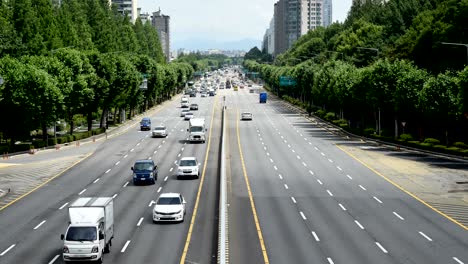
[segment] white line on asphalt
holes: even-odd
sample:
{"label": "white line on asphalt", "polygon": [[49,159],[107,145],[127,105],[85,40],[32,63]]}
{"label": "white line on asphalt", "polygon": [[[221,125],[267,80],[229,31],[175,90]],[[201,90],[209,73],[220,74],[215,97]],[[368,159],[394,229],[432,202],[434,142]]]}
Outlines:
{"label": "white line on asphalt", "polygon": [[177,160],[176,161],[175,159],[174,164],[177,164]]}
{"label": "white line on asphalt", "polygon": [[157,191],[158,194],[162,189],[162,187],[159,187]]}
{"label": "white line on asphalt", "polygon": [[456,261],[456,262],[460,264],[465,264],[457,258],[455,257],[452,258]]}
{"label": "white line on asphalt", "polygon": [[158,147],[158,149],[162,147],[160,144]]}
{"label": "white line on asphalt", "polygon": [[297,159],[301,159],[301,158],[298,154],[297,157],[296,155]]}
{"label": "white line on asphalt", "polygon": [[273,159],[270,158],[270,162],[273,163],[274,162]]}
{"label": "white line on asphalt", "polygon": [[128,246],[131,241],[129,240],[128,240],[123,247],[121,251],[121,253],[124,253],[126,250]]}
{"label": "white line on asphalt", "polygon": [[382,204],[382,201],[377,198],[378,197],[373,196],[374,199],[378,202]]}
{"label": "white line on asphalt", "polygon": [[342,168],[338,166],[337,165],[337,169],[341,171],[342,171]]}
{"label": "white line on asphalt", "polygon": [[133,148],[129,151],[132,152],[134,151],[134,148]]}
{"label": "white line on asphalt", "polygon": [[346,211],[346,209],[340,202],[339,205],[343,211]]}
{"label": "white line on asphalt", "polygon": [[186,143],[185,141],[184,145],[188,144]]}
{"label": "white line on asphalt", "polygon": [[316,147],[313,148],[318,151],[319,149]]}
{"label": "white line on asphalt", "polygon": [[322,151],[321,154],[322,156],[326,156],[325,155]]}
{"label": "white line on asphalt", "polygon": [[314,171],[313,173],[310,169],[309,172],[311,175],[314,175]]}
{"label": "white line on asphalt", "polygon": [[164,179],[164,181],[167,181],[168,180],[168,176],[167,175]]}
{"label": "white line on asphalt", "polygon": [[284,140],[284,143],[287,143],[287,140]]}
{"label": "white line on asphalt", "polygon": [[150,207],[156,202],[152,200],[151,200],[148,206],[149,207]]}
{"label": "white line on asphalt", "polygon": [[378,247],[385,253],[387,254],[388,252],[379,242],[375,242]]}
{"label": "white line on asphalt", "polygon": [[172,172],[173,168],[172,169],[171,167],[169,171]]}
{"label": "white line on asphalt", "polygon": [[313,231],[312,230],[312,234],[317,242],[321,241],[320,240],[316,233]]}
{"label": "white line on asphalt", "polygon": [[181,156],[180,152],[177,157],[180,157]]}
{"label": "white line on asphalt", "polygon": [[260,136],[260,141],[264,141],[263,140]]}
{"label": "white line on asphalt", "polygon": [[115,164],[115,166],[119,165],[120,163],[120,161],[117,161]]}
{"label": "white line on asphalt", "polygon": [[115,199],[118,195],[118,193],[117,193],[113,195],[112,198]]}
{"label": "white line on asphalt", "polygon": [[403,220],[405,219],[398,214],[399,213],[394,212],[392,213],[401,220]]}
{"label": "white line on asphalt", "polygon": [[60,256],[61,255],[57,255],[47,264],[51,264],[55,262]]}
{"label": "white line on asphalt", "polygon": [[274,168],[275,170],[279,170],[278,169],[275,165]]}
{"label": "white line on asphalt", "polygon": [[1,253],[0,252],[0,256],[4,256],[9,251],[17,245],[15,244],[13,244],[5,250]]}
{"label": "white line on asphalt", "polygon": [[330,192],[332,191],[327,190],[328,194],[331,196],[332,196],[334,195]]}
{"label": "white line on asphalt", "polygon": [[32,229],[36,230],[37,229],[41,226],[47,221],[45,220],[44,220]]}
{"label": "white line on asphalt", "polygon": [[[283,135],[282,137],[281,135],[281,139],[284,139]],[[280,134],[280,133],[279,132],[279,134]]]}
{"label": "white line on asphalt", "polygon": [[317,181],[320,185],[324,185],[323,184],[318,178]]}
{"label": "white line on asphalt", "polygon": [[282,181],[283,178],[281,174],[279,174],[278,176]]}
{"label": "white line on asphalt", "polygon": [[360,227],[360,228],[364,230],[364,227],[356,220],[353,221]]}
{"label": "white line on asphalt", "polygon": [[288,148],[291,148],[291,145],[288,144]]}
{"label": "white line on asphalt", "polygon": [[354,179],[349,175],[345,175],[351,180]]}
{"label": "white line on asphalt", "polygon": [[163,144],[167,141],[163,140],[162,143]]}
{"label": "white line on asphalt", "polygon": [[181,148],[181,151],[184,151],[185,148]]}
{"label": "white line on asphalt", "polygon": [[150,136],[148,135],[144,136],[147,138]]}
{"label": "white line on asphalt", "polygon": [[83,189],[78,195],[80,195],[84,193],[87,189]]}
{"label": "white line on asphalt", "polygon": [[328,257],[327,259],[329,263],[330,264],[334,264],[333,260],[332,259]]}
{"label": "white line on asphalt", "polygon": [[270,153],[268,152],[265,154],[268,156],[270,156]]}
{"label": "white line on asphalt", "polygon": [[426,238],[428,241],[432,241],[432,239],[428,236],[422,232],[420,231],[419,230],[419,234]]}
{"label": "white line on asphalt", "polygon": [[144,218],[142,217],[141,217],[137,224],[137,226],[140,226]]}
{"label": "white line on asphalt", "polygon": [[128,156],[128,154],[127,154],[122,158],[127,158]]}
{"label": "white line on asphalt", "polygon": [[100,179],[101,178],[98,178],[94,180],[93,183],[97,183]]}
{"label": "white line on asphalt", "polygon": [[289,189],[288,185],[286,184],[284,184],[285,189]]}
{"label": "white line on asphalt", "polygon": [[332,163],[333,163],[333,160],[329,159],[327,160]]}
{"label": "white line on asphalt", "polygon": [[263,146],[264,150],[268,149],[264,146],[264,148]]}
{"label": "white line on asphalt", "polygon": [[302,162],[303,166],[307,167],[307,164],[304,162]]}
{"label": "white line on asphalt", "polygon": [[307,219],[303,212],[301,210],[300,214],[304,221],[305,220]]}
{"label": "white line on asphalt", "polygon": [[62,205],[59,209],[60,210],[61,210],[68,205],[68,202],[66,202],[66,203]]}
{"label": "white line on asphalt", "polygon": [[108,173],[112,170],[110,169],[108,169],[105,173],[107,174]]}
{"label": "white line on asphalt", "polygon": [[141,143],[137,143],[136,146],[139,146],[140,144]]}
{"label": "white line on asphalt", "polygon": [[157,150],[156,150],[152,153],[156,154],[157,152]]}
{"label": "white line on asphalt", "polygon": [[358,186],[363,190],[366,191],[366,188],[361,185]]}
{"label": "white line on asphalt", "polygon": [[294,197],[291,197],[291,198],[294,204],[295,203],[296,205],[297,202]]}
{"label": "white line on asphalt", "polygon": [[311,141],[310,143],[309,141],[309,145],[312,145]]}
{"label": "white line on asphalt", "polygon": [[124,189],[129,183],[129,181],[128,181],[123,185]]}

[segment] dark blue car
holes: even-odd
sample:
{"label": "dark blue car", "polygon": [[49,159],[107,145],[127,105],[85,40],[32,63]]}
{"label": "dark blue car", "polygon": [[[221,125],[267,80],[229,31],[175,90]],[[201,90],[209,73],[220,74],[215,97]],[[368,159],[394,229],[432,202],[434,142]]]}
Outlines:
{"label": "dark blue car", "polygon": [[158,174],[158,170],[157,166],[154,162],[153,160],[137,160],[134,165],[131,169],[133,172],[133,182],[136,186],[140,183],[145,183],[149,182],[151,184],[155,184]]}
{"label": "dark blue car", "polygon": [[140,122],[140,128],[142,131],[145,130],[151,130],[151,119],[147,117],[144,117]]}

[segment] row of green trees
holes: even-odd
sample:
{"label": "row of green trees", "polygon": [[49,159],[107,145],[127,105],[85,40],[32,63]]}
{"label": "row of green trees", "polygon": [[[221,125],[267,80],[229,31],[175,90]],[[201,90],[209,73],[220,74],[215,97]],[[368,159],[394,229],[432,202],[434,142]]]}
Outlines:
{"label": "row of green trees", "polygon": [[186,54],[180,54],[176,61],[177,62],[182,62],[189,63],[193,68],[195,72],[204,72],[223,67],[225,65],[238,65],[242,63],[243,59],[242,57],[229,57],[225,55],[221,54],[204,55],[198,52]]}

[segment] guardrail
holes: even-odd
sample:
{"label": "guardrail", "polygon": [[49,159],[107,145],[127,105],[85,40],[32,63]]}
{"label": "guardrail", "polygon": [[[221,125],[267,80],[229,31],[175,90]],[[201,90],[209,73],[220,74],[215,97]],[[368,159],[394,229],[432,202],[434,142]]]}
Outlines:
{"label": "guardrail", "polygon": [[227,192],[226,174],[225,162],[226,158],[225,151],[225,145],[226,141],[225,134],[226,130],[225,125],[225,107],[223,103],[222,120],[221,148],[220,157],[220,182],[219,205],[219,219],[218,242],[218,264],[225,264],[229,263],[228,248],[228,218],[227,201],[227,197],[226,190]]}

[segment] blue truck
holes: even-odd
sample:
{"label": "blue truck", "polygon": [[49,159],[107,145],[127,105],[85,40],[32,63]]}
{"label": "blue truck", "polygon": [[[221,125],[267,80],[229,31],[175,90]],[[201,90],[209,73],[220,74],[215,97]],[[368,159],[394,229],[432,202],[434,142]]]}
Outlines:
{"label": "blue truck", "polygon": [[267,93],[265,92],[261,92],[259,95],[259,102],[262,103],[266,103],[267,101]]}

